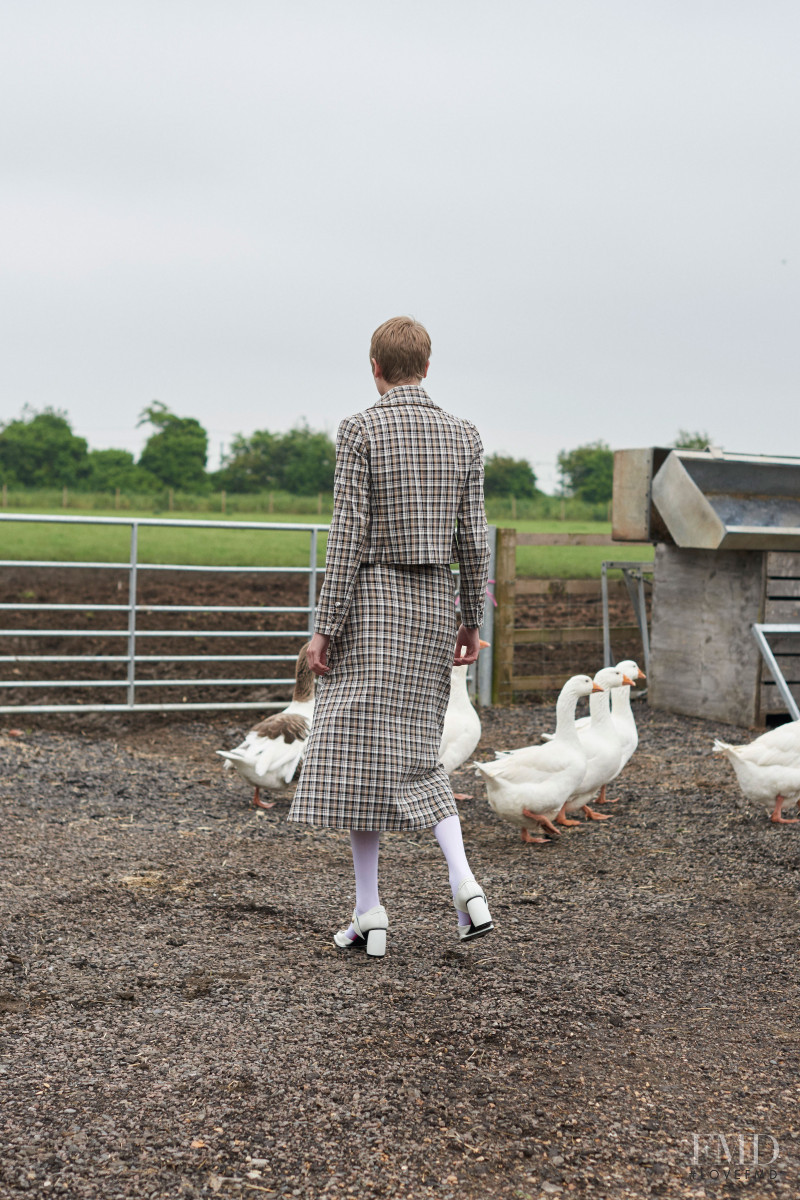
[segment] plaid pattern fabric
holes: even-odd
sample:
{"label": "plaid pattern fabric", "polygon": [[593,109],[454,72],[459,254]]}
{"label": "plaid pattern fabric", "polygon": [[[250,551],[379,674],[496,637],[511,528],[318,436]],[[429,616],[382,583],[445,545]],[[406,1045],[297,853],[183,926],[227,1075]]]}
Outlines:
{"label": "plaid pattern fabric", "polygon": [[402,385],[389,390],[374,406],[343,421],[338,431],[333,516],[329,534],[325,578],[316,615],[316,630],[335,637],[347,619],[360,564],[367,563],[444,565],[458,561],[461,568],[460,605],[465,625],[481,626],[489,556],[483,494],[483,447],[475,425],[444,412],[420,386]]}
{"label": "plaid pattern fabric", "polygon": [[352,830],[397,830],[427,828],[458,812],[448,777],[437,759],[448,698],[456,626],[452,575],[449,566],[394,566],[366,563],[357,572],[346,622],[329,648],[330,674],[318,679],[312,730],[306,746],[304,765],[289,814],[289,820]]}

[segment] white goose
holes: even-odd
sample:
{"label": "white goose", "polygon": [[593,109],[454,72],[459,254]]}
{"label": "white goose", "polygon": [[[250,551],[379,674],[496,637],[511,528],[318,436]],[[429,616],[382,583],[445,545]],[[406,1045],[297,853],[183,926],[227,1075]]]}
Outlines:
{"label": "white goose", "polygon": [[[470,700],[467,687],[468,665],[452,667],[451,675],[450,696],[445,715],[438,759],[449,776],[467,761],[477,746],[481,736],[481,724],[479,716]],[[466,794],[454,794],[457,800],[470,799]],[[481,639],[480,648],[486,648],[491,644]]]}
{"label": "white goose", "polygon": [[614,689],[632,685],[632,679],[616,668],[602,668],[594,677],[595,684],[603,694],[590,697],[590,713],[588,726],[576,727],[576,732],[586,756],[586,764],[583,777],[556,818],[557,823],[564,825],[577,825],[581,823],[567,819],[566,813],[582,810],[589,819],[597,820],[610,819],[607,815],[597,813],[589,807],[589,802],[603,786],[616,776],[621,768],[623,750],[621,738],[613,721],[606,693]]}
{"label": "white goose", "polygon": [[734,746],[715,738],[713,750],[718,753],[724,753],[733,766],[741,790],[745,797],[755,802],[774,804],[770,820],[775,823],[797,823],[799,818],[785,818],[782,814],[783,804],[796,801],[800,809],[800,721],[791,721],[767,732],[748,744]]}
{"label": "white goose", "polygon": [[[611,717],[621,741],[622,757],[619,769],[613,779],[619,775],[638,748],[638,732],[635,719],[631,707],[631,692],[629,686],[624,685],[610,690],[611,704]],[[616,669],[634,681],[647,679],[645,674],[634,660],[624,660],[616,665]],[[616,800],[609,800],[606,795],[606,784],[604,784],[597,799],[596,804],[616,803]],[[586,716],[575,722],[578,730],[588,728],[592,716]],[[550,740],[553,734],[542,734],[544,740]]]}
{"label": "white goose", "polygon": [[472,764],[485,780],[489,805],[501,818],[519,827],[523,842],[547,843],[548,839],[532,836],[530,830],[538,825],[553,834],[559,833],[553,822],[566,800],[580,783],[585,770],[586,756],[575,728],[574,714],[579,699],[601,689],[587,674],[570,678],[561,690],[556,708],[556,732],[550,742],[512,751],[490,762]]}
{"label": "white goose", "polygon": [[273,807],[274,802],[263,802],[260,797],[260,790],[278,788],[290,782],[302,759],[312,720],[314,705],[315,680],[307,662],[306,653],[309,643],[305,643],[298,654],[296,669],[296,680],[291,703],[283,710],[264,719],[249,732],[242,743],[231,751],[216,751],[226,760],[225,769],[235,769],[242,778],[254,786],[253,806],[267,809]]}

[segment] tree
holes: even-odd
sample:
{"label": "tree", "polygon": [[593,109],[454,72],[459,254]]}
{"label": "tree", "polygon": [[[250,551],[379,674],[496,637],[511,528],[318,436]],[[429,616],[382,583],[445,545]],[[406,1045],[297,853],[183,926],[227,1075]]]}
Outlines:
{"label": "tree", "polygon": [[129,492],[141,491],[146,492],[158,489],[161,485],[158,479],[135,464],[133,455],[128,451],[119,449],[91,450],[88,455],[89,472],[84,483],[86,491],[107,492],[113,491],[117,488]]}
{"label": "tree", "polygon": [[700,450],[706,450],[711,443],[711,440],[708,434],[704,432],[691,432],[680,428],[672,445],[676,448]]}
{"label": "tree", "polygon": [[301,494],[309,494],[332,490],[335,464],[335,445],[327,434],[313,431],[304,423],[283,434],[274,434],[266,430],[256,431],[248,439],[240,434],[233,439],[230,453],[225,456],[222,469],[215,476],[216,485],[236,492],[252,492],[273,488]]}
{"label": "tree", "polygon": [[564,488],[570,495],[589,503],[600,503],[609,501],[612,497],[613,483],[613,452],[605,442],[597,441],[579,447],[569,452],[563,451],[558,454],[558,462]]}
{"label": "tree", "polygon": [[70,423],[65,413],[49,408],[37,413],[25,408],[21,417],[6,424],[0,431],[0,473],[4,482],[25,487],[58,487],[78,485],[88,472],[86,440],[73,434]]}
{"label": "tree", "polygon": [[314,432],[305,423],[294,428],[279,439],[276,456],[279,466],[280,486],[287,491],[302,494],[311,494],[322,491],[331,491],[333,487],[335,462],[335,445],[327,434]]}
{"label": "tree", "polygon": [[151,423],[157,431],[149,437],[139,459],[139,466],[153,475],[162,485],[195,492],[205,490],[208,484],[205,468],[207,459],[208,439],[206,431],[195,418],[177,416],[162,403],[156,400],[141,412],[139,425]]}
{"label": "tree", "polygon": [[484,491],[487,496],[514,496],[518,498],[528,498],[537,495],[536,477],[529,462],[524,459],[515,459],[509,456],[494,454],[486,458],[485,467]]}

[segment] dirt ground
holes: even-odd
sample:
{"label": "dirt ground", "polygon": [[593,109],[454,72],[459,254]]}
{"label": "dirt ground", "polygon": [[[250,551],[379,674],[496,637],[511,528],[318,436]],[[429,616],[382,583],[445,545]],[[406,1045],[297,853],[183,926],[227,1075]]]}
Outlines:
{"label": "dirt ground", "polygon": [[[486,939],[459,947],[443,862],[431,832],[384,836],[381,881],[391,927],[385,960],[338,952],[330,939],[352,910],[353,890],[346,835],[287,824],[288,792],[266,813],[249,808],[249,788],[223,774],[213,750],[236,743],[246,727],[238,717],[23,717],[0,734],[3,847],[0,1006],[0,1197],[23,1197],[370,1197],[490,1200],[495,1197],[796,1196],[800,1195],[798,897],[800,825],[777,827],[740,798],[728,765],[709,754],[713,735],[743,740],[742,730],[652,712],[639,702],[640,749],[616,787],[612,819],[566,832],[551,846],[527,846],[489,811],[481,783],[465,772],[455,782],[474,796],[461,807],[472,867],[486,887],[497,929]],[[552,705],[485,711],[479,758],[529,741],[552,724]]]}

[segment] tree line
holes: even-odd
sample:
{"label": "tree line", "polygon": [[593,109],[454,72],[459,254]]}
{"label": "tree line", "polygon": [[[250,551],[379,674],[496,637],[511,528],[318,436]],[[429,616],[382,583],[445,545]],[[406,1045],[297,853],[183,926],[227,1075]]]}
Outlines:
{"label": "tree line", "polygon": [[[154,401],[141,412],[139,422],[152,428],[137,462],[131,452],[119,449],[89,450],[87,440],[74,433],[66,412],[49,408],[37,412],[26,408],[20,417],[0,425],[0,482],[9,488],[68,488],[85,492],[149,493],[169,488],[199,494],[217,491],[246,494],[277,490],[306,496],[333,490],[336,445],[327,433],[311,430],[305,422],[282,434],[263,430],[235,436],[219,470],[207,472],[208,434],[196,418],[178,416],[160,401]],[[602,503],[612,499],[613,451],[605,442],[598,441],[558,454],[562,494],[591,503]],[[529,460],[494,453],[485,458],[485,490],[488,497],[513,496],[522,500],[542,495]],[[674,446],[703,449],[710,441],[707,434],[680,430]]]}

